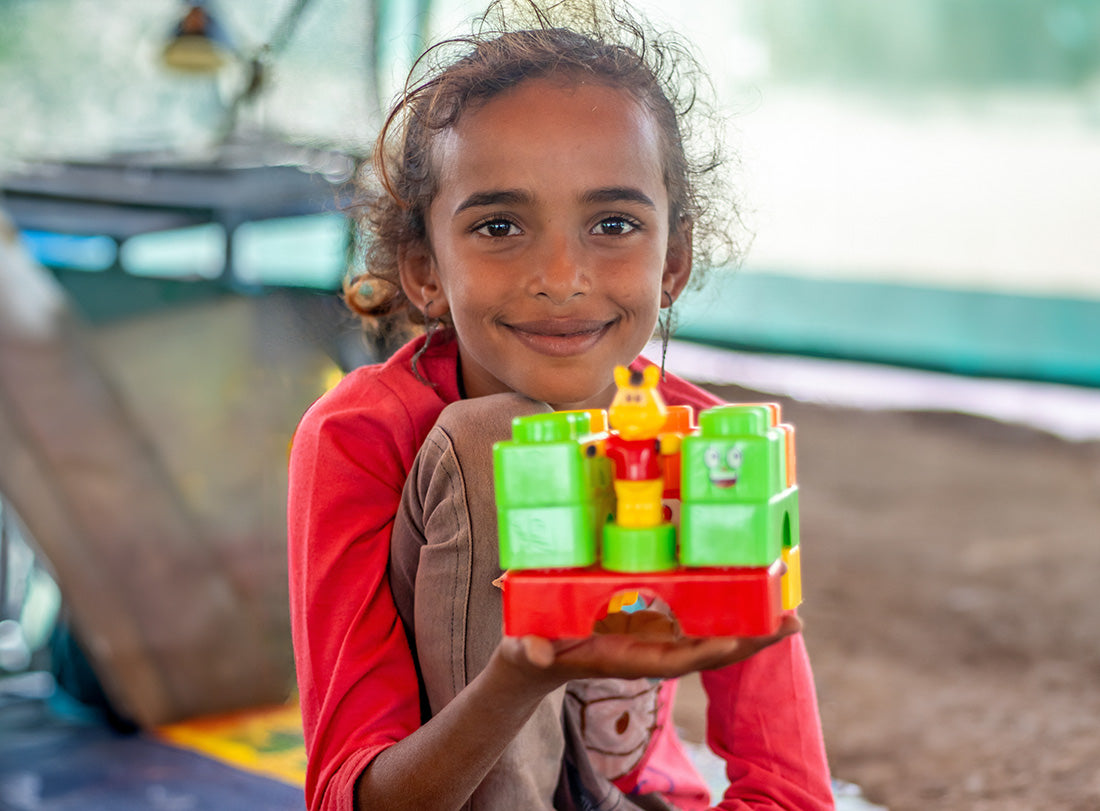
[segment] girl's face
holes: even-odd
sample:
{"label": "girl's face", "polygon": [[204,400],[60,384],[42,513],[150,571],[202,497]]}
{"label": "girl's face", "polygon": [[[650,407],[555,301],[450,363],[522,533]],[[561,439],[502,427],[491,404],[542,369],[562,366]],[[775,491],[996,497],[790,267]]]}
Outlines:
{"label": "girl's face", "polygon": [[514,390],[558,408],[607,407],[614,392],[613,366],[632,362],[652,334],[660,305],[676,298],[690,275],[690,237],[687,228],[669,237],[669,202],[663,178],[659,133],[651,116],[625,91],[604,85],[531,79],[464,114],[455,127],[439,135],[433,150],[439,190],[427,213],[427,251],[405,253],[401,263],[403,285],[411,300],[435,318],[449,311],[457,334],[462,378],[467,397]]}

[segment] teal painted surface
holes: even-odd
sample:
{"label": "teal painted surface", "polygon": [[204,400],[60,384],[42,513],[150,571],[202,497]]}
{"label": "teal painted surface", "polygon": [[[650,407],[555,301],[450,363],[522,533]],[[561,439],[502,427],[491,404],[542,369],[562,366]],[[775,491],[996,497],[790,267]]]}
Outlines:
{"label": "teal painted surface", "polygon": [[115,271],[95,273],[78,270],[55,270],[54,274],[65,289],[74,308],[84,320],[93,325],[102,325],[129,318],[153,314],[232,295],[232,291],[223,283],[213,280],[197,280],[189,281],[134,276]]}
{"label": "teal painted surface", "polygon": [[678,306],[676,337],[731,348],[887,363],[971,375],[1051,381],[1100,387],[1100,301],[845,281],[831,281],[745,271],[739,273],[715,272],[702,291],[690,293]]}

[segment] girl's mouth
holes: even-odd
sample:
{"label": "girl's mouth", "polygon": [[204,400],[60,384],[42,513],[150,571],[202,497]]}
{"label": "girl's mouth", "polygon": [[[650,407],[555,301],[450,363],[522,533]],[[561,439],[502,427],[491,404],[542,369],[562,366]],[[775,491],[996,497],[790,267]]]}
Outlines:
{"label": "girl's mouth", "polygon": [[569,357],[584,353],[597,344],[616,322],[611,321],[580,319],[546,319],[533,321],[504,324],[525,346],[536,352],[552,357]]}

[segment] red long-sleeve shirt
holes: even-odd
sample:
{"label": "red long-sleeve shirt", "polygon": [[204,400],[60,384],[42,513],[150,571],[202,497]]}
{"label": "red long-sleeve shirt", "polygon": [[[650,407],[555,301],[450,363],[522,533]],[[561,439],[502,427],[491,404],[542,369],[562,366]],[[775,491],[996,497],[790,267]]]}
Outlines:
{"label": "red long-sleeve shirt", "polygon": [[[410,363],[418,342],[405,346],[386,363],[355,370],[309,409],[296,432],[291,456],[288,513],[288,545],[292,628],[307,755],[306,801],[311,811],[352,809],[355,781],[376,754],[414,731],[421,724],[417,674],[387,581],[390,535],[405,478],[421,445],[444,406],[459,399],[456,344],[448,339],[434,344],[418,361],[421,373],[435,388],[415,379]],[[702,674],[708,697],[708,745],[726,761],[731,784],[720,809],[785,808],[809,811],[833,807],[812,679],[801,636],[795,635],[736,665]],[[658,728],[640,765],[615,783],[623,790],[661,791],[686,808],[705,807],[705,788],[681,750],[670,720],[672,684],[664,689]],[[712,396],[670,375],[660,388],[666,402],[704,408],[718,403]]]}

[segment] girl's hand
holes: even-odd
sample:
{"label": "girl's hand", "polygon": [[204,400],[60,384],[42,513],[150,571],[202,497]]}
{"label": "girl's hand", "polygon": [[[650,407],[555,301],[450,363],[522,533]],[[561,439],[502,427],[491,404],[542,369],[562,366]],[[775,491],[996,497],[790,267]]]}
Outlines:
{"label": "girl's hand", "polygon": [[690,638],[681,636],[674,622],[665,613],[649,610],[611,614],[597,626],[597,633],[589,638],[552,640],[534,636],[503,638],[499,651],[503,659],[537,681],[545,681],[556,685],[573,679],[595,677],[638,678],[643,677],[670,678],[701,670],[720,668],[742,660],[786,637],[801,630],[802,624],[796,615],[785,615],[777,632],[772,636],[744,638]]}

